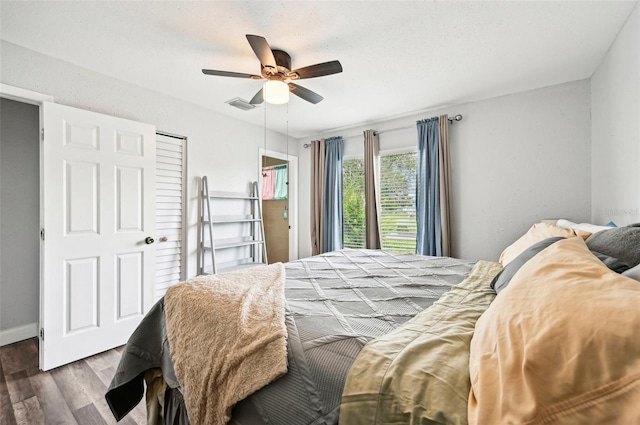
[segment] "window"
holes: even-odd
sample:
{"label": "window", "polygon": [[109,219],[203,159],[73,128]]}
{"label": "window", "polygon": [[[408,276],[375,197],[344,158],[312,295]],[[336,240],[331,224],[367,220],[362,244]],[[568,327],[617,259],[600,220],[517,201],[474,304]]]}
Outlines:
{"label": "window", "polygon": [[355,158],[351,159],[343,160],[343,243],[345,248],[365,248],[365,204],[364,181],[364,158]]}
{"label": "window", "polygon": [[380,158],[380,188],[381,207],[380,211],[382,248],[388,251],[402,253],[415,253],[417,228],[416,219],[416,183],[417,151],[412,152],[384,155]]}
{"label": "window", "polygon": [[[381,206],[380,211],[382,248],[388,251],[402,253],[414,253],[416,245],[416,217],[415,202],[417,151],[412,152],[382,155],[380,159],[380,166]],[[365,248],[365,207],[364,184],[364,160],[360,158],[343,160],[343,236],[345,248]]]}

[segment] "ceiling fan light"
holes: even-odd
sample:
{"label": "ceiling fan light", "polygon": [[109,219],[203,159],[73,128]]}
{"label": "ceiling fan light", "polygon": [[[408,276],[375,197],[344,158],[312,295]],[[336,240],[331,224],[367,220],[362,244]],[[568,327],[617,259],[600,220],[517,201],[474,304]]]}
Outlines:
{"label": "ceiling fan light", "polygon": [[270,80],[265,83],[263,89],[264,98],[266,102],[273,104],[286,104],[289,100],[289,88],[287,84],[282,81],[276,80]]}

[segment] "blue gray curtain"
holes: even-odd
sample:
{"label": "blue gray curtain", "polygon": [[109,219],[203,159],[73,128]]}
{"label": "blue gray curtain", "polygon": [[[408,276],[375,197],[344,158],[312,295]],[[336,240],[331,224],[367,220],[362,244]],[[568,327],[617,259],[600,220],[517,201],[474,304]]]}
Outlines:
{"label": "blue gray curtain", "polygon": [[439,117],[417,121],[418,143],[418,161],[416,193],[417,235],[416,253],[423,255],[442,256],[441,227],[440,189],[439,160]]}
{"label": "blue gray curtain", "polygon": [[343,248],[343,217],[342,194],[342,164],[344,147],[344,143],[342,137],[333,137],[325,140],[324,188],[323,247],[323,252],[327,252],[337,250]]}

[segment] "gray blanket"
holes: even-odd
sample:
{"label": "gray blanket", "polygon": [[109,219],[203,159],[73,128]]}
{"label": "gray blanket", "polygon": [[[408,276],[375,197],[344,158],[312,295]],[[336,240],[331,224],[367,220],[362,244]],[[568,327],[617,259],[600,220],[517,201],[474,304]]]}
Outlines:
{"label": "gray blanket", "polygon": [[[259,390],[235,406],[232,422],[239,425],[272,424],[294,425],[338,423],[341,395],[349,368],[366,342],[387,333],[428,307],[455,284],[460,283],[473,266],[472,262],[448,258],[393,254],[375,250],[343,250],[292,262],[286,264],[286,277],[285,294],[287,301],[286,321],[288,333],[288,374]],[[117,372],[105,397],[117,419],[129,412],[142,397],[144,367],[161,367],[170,388],[176,386],[164,324],[162,299],[142,323],[127,345]]]}
{"label": "gray blanket", "polygon": [[126,345],[117,369],[105,396],[108,404],[114,416],[118,421],[128,414],[140,401],[144,394],[144,375],[147,370],[156,369],[161,369],[163,378],[170,388],[175,388],[179,386],[170,355],[166,329],[164,306],[164,298],[161,298],[150,310],[129,339]]}

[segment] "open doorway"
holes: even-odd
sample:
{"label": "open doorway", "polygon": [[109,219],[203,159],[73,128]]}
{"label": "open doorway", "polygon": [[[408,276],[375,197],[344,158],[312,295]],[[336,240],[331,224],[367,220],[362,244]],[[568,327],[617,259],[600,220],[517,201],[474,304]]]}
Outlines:
{"label": "open doorway", "polygon": [[270,264],[277,262],[285,262],[298,259],[297,202],[297,184],[298,176],[297,165],[298,157],[273,151],[260,149],[259,156],[260,171],[259,176],[259,186],[261,190],[263,221],[267,251],[267,257]]}
{"label": "open doorway", "polygon": [[[155,197],[143,194],[155,194],[155,167],[152,160],[155,153],[155,127],[148,125],[53,103],[52,97],[0,83],[2,122],[0,200],[2,204],[0,223],[2,229],[0,257],[0,302],[0,345],[7,345],[37,336],[41,370],[47,370],[123,344],[152,304],[155,246],[151,246],[155,232]],[[117,203],[118,220],[110,221],[104,211],[116,211],[113,203]],[[99,131],[117,137],[108,142],[100,143]],[[76,239],[72,243],[61,240],[72,236]],[[113,173],[100,178],[98,171]],[[99,182],[115,182],[119,183],[101,186]],[[24,131],[11,128],[20,123]],[[111,146],[119,155],[109,155]],[[111,274],[105,277],[99,274],[101,270]],[[108,154],[99,156],[99,148]],[[108,243],[103,242],[109,229]]]}
{"label": "open doorway", "polygon": [[262,199],[263,220],[268,260],[270,264],[289,261],[289,226],[288,161],[263,155],[262,165],[263,189],[261,193]]}
{"label": "open doorway", "polygon": [[0,174],[0,275],[0,346],[37,336],[39,319],[40,291],[40,183],[39,106],[2,97],[0,101]]}
{"label": "open doorway", "polygon": [[[42,228],[41,165],[42,103],[53,101],[53,97],[0,83],[0,91],[2,122],[1,173],[2,187],[0,191],[2,216],[0,220],[2,247],[0,247],[0,313],[0,345],[6,345],[31,338],[36,337],[40,328],[41,302],[41,277],[40,272],[42,263],[40,238],[43,237]],[[16,253],[22,258],[16,260]]]}

